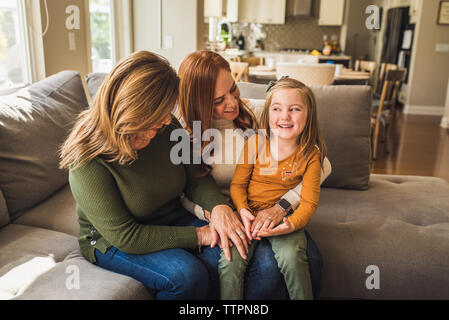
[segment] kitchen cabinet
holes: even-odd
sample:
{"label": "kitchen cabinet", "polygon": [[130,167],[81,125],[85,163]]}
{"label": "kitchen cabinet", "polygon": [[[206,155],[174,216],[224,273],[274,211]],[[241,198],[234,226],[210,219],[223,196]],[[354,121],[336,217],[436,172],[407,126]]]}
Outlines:
{"label": "kitchen cabinet", "polygon": [[[237,12],[238,13],[233,15],[239,20],[236,21],[242,22],[246,22],[266,24],[285,24],[286,0],[240,0],[236,1],[228,0],[228,12],[235,12],[229,4],[236,3],[233,5],[238,7]],[[229,20],[233,21],[232,19]]]}
{"label": "kitchen cabinet", "polygon": [[210,17],[223,18],[231,22],[245,22],[267,24],[285,24],[286,4],[286,0],[204,0],[204,17]]}
{"label": "kitchen cabinet", "polygon": [[226,0],[204,0],[204,16],[207,17],[222,17],[225,15],[226,11],[225,4],[226,6]]}
{"label": "kitchen cabinet", "polygon": [[343,24],[345,0],[321,0],[320,8],[319,21],[319,26],[340,26]]}
{"label": "kitchen cabinet", "polygon": [[411,0],[409,12],[410,19],[410,23],[412,24],[416,24],[418,19],[420,7],[421,7],[421,1],[423,0]]}
{"label": "kitchen cabinet", "polygon": [[241,22],[250,22],[255,23],[257,19],[258,9],[258,4],[259,0],[239,0],[238,3],[238,21]]}
{"label": "kitchen cabinet", "polygon": [[257,13],[256,22],[264,24],[285,24],[286,0],[258,0]]}

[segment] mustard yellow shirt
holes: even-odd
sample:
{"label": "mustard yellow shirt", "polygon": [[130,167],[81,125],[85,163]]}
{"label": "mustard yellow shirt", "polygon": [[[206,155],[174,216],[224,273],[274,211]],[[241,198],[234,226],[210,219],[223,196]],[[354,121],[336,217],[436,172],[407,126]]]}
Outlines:
{"label": "mustard yellow shirt", "polygon": [[295,227],[295,231],[303,228],[315,213],[318,206],[320,187],[321,166],[318,146],[305,161],[300,146],[286,159],[279,161],[274,160],[270,155],[270,142],[268,138],[255,134],[246,142],[240,159],[237,165],[230,188],[231,198],[239,213],[242,208],[246,208],[253,213],[271,207],[289,190],[295,187],[302,181],[303,185],[301,195],[300,205],[288,219]]}

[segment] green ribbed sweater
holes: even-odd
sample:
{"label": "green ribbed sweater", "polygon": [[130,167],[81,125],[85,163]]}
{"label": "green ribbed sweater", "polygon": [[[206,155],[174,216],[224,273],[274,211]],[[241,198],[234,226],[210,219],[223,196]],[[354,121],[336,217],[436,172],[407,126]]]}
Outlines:
{"label": "green ribbed sweater", "polygon": [[193,201],[209,211],[218,204],[230,204],[225,196],[221,194],[213,178],[209,175],[198,178],[199,165],[174,165],[170,159],[170,149],[176,142],[170,142],[170,133],[181,125],[174,119],[172,124],[161,131],[146,148],[138,151],[138,159],[130,165],[121,165],[115,162],[109,163],[98,157],[76,169],[69,172],[69,183],[76,202],[80,225],[79,240],[81,252],[86,259],[92,262],[96,261],[94,253],[95,248],[104,253],[109,247],[113,246],[124,252],[131,254],[143,254],[171,248],[195,248],[198,241],[194,226],[180,227],[168,226],[188,213],[180,204],[179,197],[183,192]]}

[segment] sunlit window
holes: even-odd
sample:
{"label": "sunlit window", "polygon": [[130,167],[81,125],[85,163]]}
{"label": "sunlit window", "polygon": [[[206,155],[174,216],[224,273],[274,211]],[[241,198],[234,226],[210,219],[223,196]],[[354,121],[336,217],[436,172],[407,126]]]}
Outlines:
{"label": "sunlit window", "polygon": [[112,16],[112,1],[108,0],[89,0],[90,22],[92,54],[92,64],[93,72],[108,72],[112,69],[113,63],[113,57]]}
{"label": "sunlit window", "polygon": [[26,33],[26,26],[23,3],[23,0],[1,0],[0,3],[0,94],[12,89],[22,86],[30,82]]}

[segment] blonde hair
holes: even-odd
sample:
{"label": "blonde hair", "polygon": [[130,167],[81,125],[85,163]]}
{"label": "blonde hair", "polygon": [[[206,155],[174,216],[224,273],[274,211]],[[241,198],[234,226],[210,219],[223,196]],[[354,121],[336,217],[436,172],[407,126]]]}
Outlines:
{"label": "blonde hair", "polygon": [[117,64],[105,79],[96,94],[91,107],[80,114],[73,129],[61,148],[60,155],[60,168],[67,168],[74,169],[100,155],[108,162],[117,161],[121,164],[129,164],[137,159],[137,151],[131,146],[130,137],[139,132],[147,130],[160,123],[169,116],[176,102],[179,85],[179,79],[167,60],[160,56],[147,51],[139,51],[126,58]]}
{"label": "blonde hair", "polygon": [[262,129],[266,129],[268,137],[270,136],[269,117],[269,110],[274,92],[278,90],[287,89],[296,89],[303,99],[307,112],[306,124],[302,132],[298,137],[297,144],[303,147],[301,148],[304,159],[308,159],[317,146],[320,153],[320,161],[322,166],[327,153],[327,149],[324,141],[321,135],[317,114],[317,106],[315,97],[311,89],[301,82],[291,78],[282,78],[275,83],[269,90],[267,94],[267,97],[260,121],[260,125]]}
{"label": "blonde hair", "polygon": [[[214,95],[217,77],[220,70],[224,70],[231,72],[229,63],[220,55],[211,51],[204,50],[191,53],[185,58],[179,68],[180,86],[180,92],[178,102],[180,114],[186,125],[185,129],[192,135],[194,121],[201,121],[201,127],[202,133],[212,127],[212,123],[214,111]],[[250,129],[258,129],[257,121],[252,111],[239,98],[239,115],[234,121],[235,127],[243,130]],[[209,142],[202,142],[201,152],[206,146]],[[204,170],[207,166],[202,165]]]}

